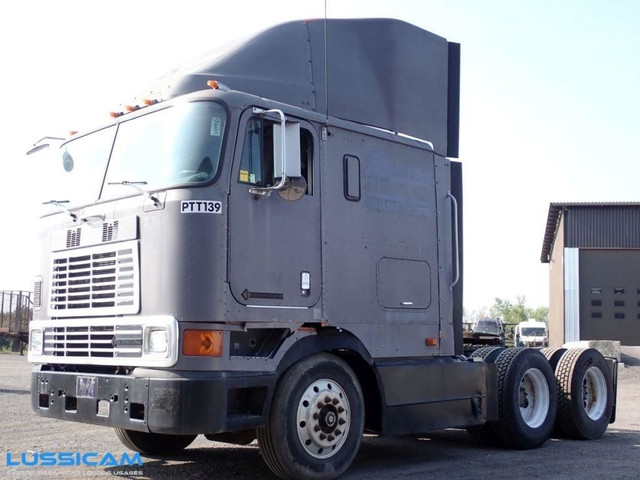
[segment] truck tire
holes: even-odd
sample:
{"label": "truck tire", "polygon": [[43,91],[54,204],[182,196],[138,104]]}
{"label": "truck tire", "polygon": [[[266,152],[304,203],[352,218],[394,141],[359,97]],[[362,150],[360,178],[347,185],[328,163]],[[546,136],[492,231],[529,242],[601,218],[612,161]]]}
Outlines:
{"label": "truck tire", "polygon": [[560,359],[564,354],[568,350],[565,348],[548,348],[543,348],[539,351],[547,358],[551,366],[554,371]]}
{"label": "truck tire", "polygon": [[364,403],[362,391],[356,376],[350,367],[336,355],[321,353],[302,360],[289,369],[281,378],[276,388],[267,425],[256,430],[257,438],[264,460],[272,471],[281,479],[302,479],[327,480],[336,478],[349,467],[358,451],[364,428]]}
{"label": "truck tire", "polygon": [[182,451],[192,443],[197,435],[179,435],[161,434],[142,432],[118,428],[114,428],[115,433],[118,438],[127,448],[144,454],[153,455],[169,455],[178,453]]}
{"label": "truck tire", "polygon": [[613,391],[611,373],[605,359],[596,349],[572,349],[566,352],[559,361],[555,371],[559,391],[557,424],[561,431],[569,438],[591,440],[600,438],[608,426],[613,404]]}
{"label": "truck tire", "polygon": [[[478,444],[486,446],[498,446],[500,442],[490,425],[488,423],[484,424],[467,427],[467,431],[469,434]],[[475,351],[473,353],[469,358],[479,358],[488,363],[494,363],[496,359],[505,349],[505,347],[488,346],[486,347],[482,347]]]}
{"label": "truck tire", "polygon": [[498,356],[506,347],[492,346],[485,346],[487,347],[482,347],[474,351],[470,357],[471,358],[479,358],[488,363],[493,363]]}
{"label": "truck tire", "polygon": [[498,379],[498,421],[488,423],[503,445],[514,448],[525,449],[537,448],[547,441],[554,426],[557,408],[557,389],[553,371],[549,363],[539,350],[528,348],[508,348],[501,353],[496,360]]}

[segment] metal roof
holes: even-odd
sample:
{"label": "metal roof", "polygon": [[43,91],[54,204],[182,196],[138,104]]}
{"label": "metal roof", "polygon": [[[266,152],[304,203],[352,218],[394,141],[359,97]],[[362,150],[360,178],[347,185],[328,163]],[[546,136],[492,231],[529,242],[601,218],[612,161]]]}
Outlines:
{"label": "metal roof", "polygon": [[555,240],[563,213],[570,209],[592,208],[631,207],[640,208],[640,202],[554,202],[550,203],[540,259],[542,263],[548,263],[550,262]]}

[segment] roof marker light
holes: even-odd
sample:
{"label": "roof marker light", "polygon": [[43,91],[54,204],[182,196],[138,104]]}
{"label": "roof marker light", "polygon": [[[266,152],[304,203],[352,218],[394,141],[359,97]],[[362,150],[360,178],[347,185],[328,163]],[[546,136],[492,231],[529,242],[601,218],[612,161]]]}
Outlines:
{"label": "roof marker light", "polygon": [[140,107],[138,105],[132,106],[133,105],[128,105],[124,108],[129,112],[133,112],[139,109]]}
{"label": "roof marker light", "polygon": [[215,80],[209,80],[208,82],[207,80],[207,85],[211,88],[217,90],[225,91],[225,92],[229,90],[229,87],[222,83]]}

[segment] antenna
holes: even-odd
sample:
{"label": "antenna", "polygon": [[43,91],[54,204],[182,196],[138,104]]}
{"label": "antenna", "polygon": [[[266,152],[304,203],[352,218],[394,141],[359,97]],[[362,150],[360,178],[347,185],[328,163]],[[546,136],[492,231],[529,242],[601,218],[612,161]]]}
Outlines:
{"label": "antenna", "polygon": [[328,59],[327,36],[327,0],[324,0],[324,73],[325,91],[326,113],[327,124],[328,123],[329,115],[329,96],[328,73]]}

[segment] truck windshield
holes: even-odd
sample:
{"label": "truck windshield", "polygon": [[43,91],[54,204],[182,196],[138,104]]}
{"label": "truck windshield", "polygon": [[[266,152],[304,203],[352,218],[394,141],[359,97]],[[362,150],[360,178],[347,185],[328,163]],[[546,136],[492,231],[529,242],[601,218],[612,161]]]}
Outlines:
{"label": "truck windshield", "polygon": [[523,327],[522,330],[522,335],[525,336],[545,336],[546,332],[544,328],[538,327]]}
{"label": "truck windshield", "polygon": [[121,123],[118,129],[100,199],[112,198],[131,194],[131,190],[121,183],[126,182],[145,182],[144,186],[145,190],[157,190],[180,184],[204,183],[213,179],[217,173],[226,119],[226,113],[221,105],[211,102],[194,102],[176,106]]}
{"label": "truck windshield", "polygon": [[498,323],[494,321],[479,320],[475,327],[473,329],[474,332],[479,333],[484,333],[489,334],[500,335],[500,329]]}
{"label": "truck windshield", "polygon": [[218,169],[227,116],[223,107],[216,103],[203,101],[181,104],[124,121],[117,126],[112,126],[78,138],[61,145],[62,169],[57,168],[54,177],[57,192],[72,206],[92,203],[97,200],[136,195],[136,190],[129,187],[126,183],[133,183],[145,190],[158,190],[186,184],[191,185],[209,182],[215,177]]}

